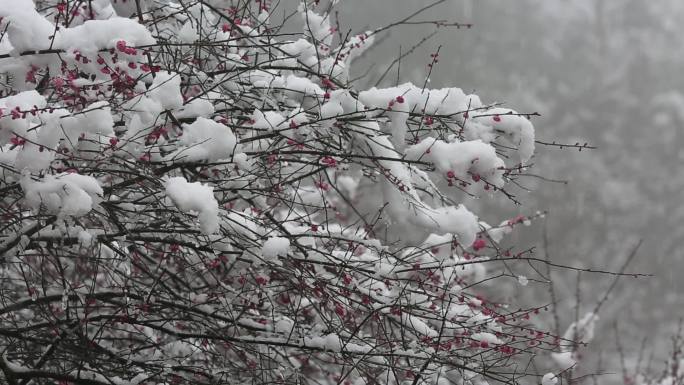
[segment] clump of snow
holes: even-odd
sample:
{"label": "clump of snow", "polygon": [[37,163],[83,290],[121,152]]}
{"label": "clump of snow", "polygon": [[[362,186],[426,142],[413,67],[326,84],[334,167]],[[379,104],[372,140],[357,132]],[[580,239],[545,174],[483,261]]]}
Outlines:
{"label": "clump of snow", "polygon": [[39,108],[43,108],[47,105],[47,101],[45,97],[34,90],[20,92],[15,95],[8,96],[0,99],[0,107],[12,109],[18,107],[23,110],[31,109],[34,105]]}
{"label": "clump of snow", "polygon": [[593,339],[594,335],[595,322],[599,319],[597,314],[590,312],[576,322],[571,324],[563,335],[564,344],[561,345],[560,352],[551,354],[552,358],[561,369],[565,370],[576,365],[578,360],[578,352],[575,348],[575,342],[588,343]]}
{"label": "clump of snow", "polygon": [[266,259],[270,260],[275,259],[279,256],[285,256],[288,254],[290,246],[290,242],[288,238],[282,237],[272,237],[265,241],[262,247],[262,254]]}
{"label": "clump of snow", "polygon": [[283,317],[283,318],[277,321],[274,326],[276,332],[280,333],[287,334],[291,333],[294,326],[294,321],[289,318],[285,317]]}
{"label": "clump of snow", "polygon": [[512,232],[512,227],[508,221],[502,221],[499,226],[493,227],[488,224],[484,222],[480,222],[480,226],[482,226],[487,233],[488,236],[495,242],[500,242],[504,236]]}
{"label": "clump of snow", "polygon": [[188,43],[193,43],[199,39],[199,35],[196,29],[191,21],[187,21],[183,26],[178,33],[178,37],[181,42]]}
{"label": "clump of snow", "polygon": [[202,117],[198,117],[196,121],[191,124],[187,124],[183,125],[183,134],[180,138],[180,144],[186,146],[168,157],[186,162],[207,161],[211,162],[230,158],[237,151],[237,139],[229,127],[209,119]]}
{"label": "clump of snow", "polygon": [[568,341],[576,341],[586,343],[590,342],[594,336],[594,332],[595,324],[598,319],[598,315],[594,314],[593,312],[589,312],[576,322],[574,322],[569,326],[564,335],[563,338]]}
{"label": "clump of snow", "polygon": [[[397,162],[381,160],[379,164],[384,167],[387,177],[381,185],[382,196],[383,201],[387,203],[387,212],[390,214],[395,231],[405,237],[414,237],[419,241],[424,240],[431,232],[440,235],[447,233],[455,234],[463,244],[471,244],[475,239],[476,234],[479,230],[477,217],[463,205],[432,208],[423,202],[412,183],[412,170],[404,164]],[[361,137],[374,155],[389,158],[396,158],[396,152],[392,150],[393,146],[386,136]]]}
{"label": "clump of snow", "polygon": [[496,140],[502,140],[517,149],[518,156],[520,163],[525,163],[530,159],[534,151],[535,139],[534,128],[529,120],[512,110],[503,108],[496,108],[484,109],[480,100],[476,95],[467,95],[459,88],[447,88],[430,90],[421,88],[410,83],[406,83],[395,87],[379,89],[375,87],[359,93],[359,101],[368,106],[384,110],[389,119],[387,130],[392,134],[394,146],[403,147],[407,126],[408,112],[419,110],[427,114],[449,115],[463,114],[460,118],[464,123],[464,131],[466,138],[471,141],[479,139],[486,143]]}
{"label": "clump of snow", "polygon": [[306,9],[305,3],[301,3],[298,9],[304,22],[304,30],[306,35],[310,36],[318,43],[322,43],[330,47],[333,39],[333,35],[328,15],[320,15],[310,10]]}
{"label": "clump of snow", "polygon": [[25,193],[25,198],[28,206],[35,210],[39,210],[43,206],[50,212],[63,216],[72,216],[76,217],[85,215],[93,209],[93,205],[101,199],[103,191],[96,179],[90,176],[71,173],[64,173],[56,175],[47,175],[41,180],[35,181],[27,174],[23,175],[20,184]]}
{"label": "clump of snow", "polygon": [[435,338],[439,336],[439,333],[428,325],[427,323],[420,318],[406,313],[402,313],[401,318],[403,324],[409,327],[419,334]]}
{"label": "clump of snow", "polygon": [[[467,95],[461,89],[456,87],[437,89],[424,89],[411,83],[406,83],[393,87],[380,89],[375,87],[359,93],[359,100],[365,104],[371,106],[381,108],[395,107],[401,104],[407,104],[409,110],[413,110],[418,109],[426,114],[437,115],[449,115],[466,112],[470,109],[482,108],[482,104],[478,95]],[[397,96],[403,96],[403,103],[397,102]]]}
{"label": "clump of snow", "polygon": [[520,163],[525,163],[533,156],[535,145],[535,133],[532,123],[526,118],[509,109],[503,108],[494,108],[486,110],[484,116],[473,116],[473,120],[480,123],[485,122],[497,136],[497,140],[502,139],[518,149],[518,154]]}
{"label": "clump of snow", "polygon": [[80,52],[95,52],[101,49],[108,48],[114,48],[119,41],[125,41],[126,45],[134,47],[140,45],[145,45],[154,44],[155,40],[151,35],[150,31],[133,19],[118,17],[104,20],[89,20],[78,26],[70,28],[63,28],[59,30],[55,38],[55,43],[53,47],[67,49],[77,48]]}
{"label": "clump of snow", "polygon": [[292,57],[299,58],[302,62],[306,63],[310,58],[314,58],[316,55],[316,51],[315,47],[311,43],[304,39],[298,39],[298,40],[282,44],[279,48],[290,56]]}
{"label": "clump of snow", "polygon": [[47,101],[44,96],[33,90],[20,93],[0,99],[0,110],[4,111],[3,115],[0,119],[0,145],[7,144],[14,135],[26,136],[32,122],[38,123],[37,118],[32,115],[27,115],[26,119],[14,119],[8,111],[18,108],[22,111],[31,110],[35,106],[41,109],[47,105]]}
{"label": "clump of snow", "polygon": [[54,34],[55,29],[54,25],[36,11],[35,3],[31,0],[0,0],[0,17],[6,18],[8,22],[8,36],[12,46],[19,52],[30,50],[49,48],[51,43],[50,36]]}
{"label": "clump of snow", "polygon": [[470,183],[476,183],[481,180],[498,187],[504,186],[503,173],[504,162],[498,157],[494,148],[490,145],[479,140],[449,143],[432,138],[428,138],[406,149],[406,155],[411,159],[419,159],[432,162],[439,173]]}
{"label": "clump of snow", "polygon": [[577,362],[573,357],[573,353],[569,351],[568,352],[552,353],[551,356],[554,361],[558,366],[562,370],[566,370],[575,366]]}
{"label": "clump of snow", "polygon": [[342,347],[342,342],[340,338],[337,334],[332,333],[324,336],[318,337],[304,337],[304,345],[308,347],[313,347],[327,350],[337,352],[341,351]]}
{"label": "clump of snow", "polygon": [[112,117],[110,108],[108,103],[104,101],[99,101],[87,106],[81,113],[63,117],[59,122],[61,128],[57,129],[66,133],[66,138],[72,143],[76,143],[79,136],[84,133],[109,135],[113,133],[114,122]]}
{"label": "clump of snow", "polygon": [[288,75],[285,79],[285,83],[283,86],[286,90],[287,95],[294,99],[302,99],[308,96],[320,96],[324,95],[324,91],[318,84],[314,83],[311,79],[294,75]]}
{"label": "clump of snow", "polygon": [[179,118],[210,117],[215,111],[214,107],[210,101],[202,99],[195,99],[183,106],[181,110],[175,113],[176,117]]}
{"label": "clump of snow", "polygon": [[[7,117],[0,119],[0,143],[4,142],[13,134],[18,135],[25,139],[25,143],[16,149],[17,153],[15,167],[20,171],[26,169],[36,172],[46,169],[55,158],[55,150],[61,139],[67,139],[63,144],[78,148],[80,138],[87,138],[92,139],[96,146],[99,135],[113,135],[114,122],[109,105],[106,101],[98,101],[73,114],[69,114],[66,109],[57,109],[52,112],[42,111],[32,114],[28,114],[25,119],[12,119]],[[15,96],[19,96],[26,101],[35,101],[40,104],[40,98],[32,97],[35,91],[28,91]],[[6,102],[14,104],[19,100],[10,100],[5,99],[0,100],[0,110]],[[28,126],[32,126],[32,130],[27,130]],[[96,149],[93,153],[97,153]]]}
{"label": "clump of snow", "polygon": [[451,233],[457,235],[463,244],[471,244],[475,241],[476,236],[479,231],[478,220],[477,216],[469,211],[464,205],[460,204],[457,207],[451,206],[433,209],[431,213],[427,212],[432,219],[425,217],[416,218],[420,221],[425,221],[424,225],[433,229],[435,233],[441,235],[447,233]]}
{"label": "clump of snow", "polygon": [[481,342],[485,342],[491,344],[502,344],[502,341],[497,337],[494,334],[486,332],[482,332],[478,333],[474,333],[471,337],[473,340]]}
{"label": "clump of snow", "polygon": [[252,127],[265,130],[271,131],[277,129],[282,128],[287,119],[283,115],[276,111],[266,111],[264,112],[258,109],[255,109],[251,117],[252,122],[250,123]]}
{"label": "clump of snow", "polygon": [[157,74],[150,88],[149,97],[160,103],[163,109],[175,109],[181,107],[183,104],[183,100],[180,89],[181,79],[180,74],[173,74],[166,71],[162,71]]}
{"label": "clump of snow", "polygon": [[542,378],[541,385],[556,385],[558,381],[558,380],[557,376],[553,373],[546,373]]}
{"label": "clump of snow", "polygon": [[320,115],[322,119],[327,119],[341,115],[345,112],[340,101],[335,100],[331,100],[323,105],[320,110]]}
{"label": "clump of snow", "polygon": [[166,182],[165,187],[166,195],[171,199],[178,209],[184,212],[197,212],[201,231],[205,234],[211,234],[219,230],[218,203],[214,196],[213,187],[198,182],[190,183],[183,177],[172,177]]}
{"label": "clump of snow", "polygon": [[37,12],[35,4],[32,0],[1,0],[0,5],[0,17],[7,17],[8,23],[9,40],[14,48],[19,52],[51,48],[68,50],[73,49],[93,53],[101,49],[114,48],[119,40],[123,40],[132,46],[154,44],[155,40],[148,29],[134,20],[129,18],[115,17],[103,20],[89,20],[80,25],[74,27],[56,29],[53,23]]}

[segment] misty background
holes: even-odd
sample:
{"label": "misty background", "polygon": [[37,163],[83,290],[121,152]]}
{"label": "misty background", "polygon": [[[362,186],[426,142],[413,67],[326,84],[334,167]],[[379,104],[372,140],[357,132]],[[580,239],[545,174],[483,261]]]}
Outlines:
{"label": "misty background", "polygon": [[[549,258],[555,263],[584,268],[618,271],[639,240],[643,241],[627,271],[654,275],[650,278],[621,278],[600,311],[596,337],[585,353],[580,373],[614,373],[599,377],[600,382],[618,383],[638,370],[660,372],[671,351],[679,320],[684,314],[684,285],[680,277],[684,272],[684,193],[684,149],[684,38],[684,2],[680,0],[645,1],[641,0],[448,0],[411,20],[472,23],[472,28],[437,27],[431,23],[399,26],[381,35],[377,44],[351,68],[358,87],[389,86],[410,81],[422,85],[429,71],[430,55],[439,49],[439,60],[429,78],[429,88],[456,86],[478,94],[484,102],[500,102],[521,112],[542,114],[532,119],[539,141],[566,143],[587,142],[598,149],[581,150],[538,145],[532,174],[569,183],[545,181],[536,177],[523,178],[517,198],[524,204],[511,211],[511,203],[492,200],[467,204],[493,225],[511,215],[549,211],[547,217],[513,236],[512,243],[535,248],[536,256],[544,257],[543,233],[547,232]],[[576,317],[593,310],[615,278],[610,276],[555,269],[552,275],[559,302],[559,327],[561,334]],[[421,0],[341,0],[332,15],[339,20],[342,36],[391,24],[435,1]],[[517,297],[530,297],[530,303],[550,303],[548,283],[537,282],[534,290],[511,285]],[[410,53],[382,77],[389,65],[401,54]],[[279,9],[284,15],[295,10],[284,2]]]}

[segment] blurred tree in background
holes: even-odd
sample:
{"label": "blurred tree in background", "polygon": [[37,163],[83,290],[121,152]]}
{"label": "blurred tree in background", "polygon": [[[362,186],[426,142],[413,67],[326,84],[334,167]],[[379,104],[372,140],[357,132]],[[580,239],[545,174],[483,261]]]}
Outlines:
{"label": "blurred tree in background", "polygon": [[[562,151],[563,162],[545,162],[544,158],[560,156],[558,148],[542,147],[538,150],[539,174],[552,179],[567,175],[569,184],[539,183],[533,196],[523,196],[527,206],[550,210],[547,222],[551,259],[580,266],[617,268],[638,239],[645,241],[631,268],[656,275],[651,279],[619,284],[611,302],[605,305],[595,344],[615,364],[619,364],[614,327],[618,323],[628,365],[636,362],[643,337],[648,337],[646,353],[662,359],[669,354],[669,332],[674,332],[684,304],[684,287],[680,279],[684,257],[684,210],[682,203],[684,147],[684,46],[682,21],[684,6],[682,1],[596,0],[562,1],[526,0],[511,2],[491,0],[449,1],[452,17],[473,25],[472,29],[431,38],[424,50],[402,60],[401,72],[419,78],[427,72],[428,50],[440,47],[440,63],[432,70],[432,85],[456,81],[466,89],[485,89],[500,102],[515,101],[517,107],[540,112],[538,139],[568,143],[586,142],[599,148],[591,151]],[[381,64],[366,77],[373,85],[400,44],[405,49],[433,31],[432,27],[416,26],[413,31],[404,30],[402,35],[388,37],[382,46],[367,55],[365,62]],[[583,306],[591,309],[610,283],[584,275],[580,282]],[[359,18],[350,15],[358,1],[348,1],[346,18],[359,24],[383,16],[391,1],[373,1],[376,11]],[[558,276],[561,287],[572,288],[578,283],[574,273]],[[574,308],[576,297],[561,298],[560,308]],[[543,228],[533,226],[527,239],[532,244]],[[643,333],[658,324],[663,333]],[[382,81],[392,85],[395,77],[389,76]]]}

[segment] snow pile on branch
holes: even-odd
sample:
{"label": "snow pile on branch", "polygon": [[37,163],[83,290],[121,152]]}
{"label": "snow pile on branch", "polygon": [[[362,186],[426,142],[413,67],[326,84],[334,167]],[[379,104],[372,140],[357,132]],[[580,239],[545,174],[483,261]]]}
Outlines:
{"label": "snow pile on branch", "polygon": [[589,312],[576,322],[573,322],[564,333],[563,338],[568,341],[579,341],[583,343],[589,343],[594,337],[594,330],[596,321],[599,319],[597,315],[592,312]]}
{"label": "snow pile on branch", "polygon": [[597,314],[590,312],[576,322],[573,322],[564,333],[563,338],[564,343],[561,344],[560,352],[551,354],[552,358],[561,370],[566,370],[575,366],[579,360],[579,352],[576,344],[585,344],[590,342],[594,336],[595,323],[599,319]]}
{"label": "snow pile on branch", "polygon": [[180,139],[180,143],[186,147],[180,150],[174,156],[185,162],[193,162],[205,160],[211,162],[230,158],[234,153],[236,149],[237,143],[236,137],[228,127],[209,119],[199,117],[192,124],[184,125],[184,134]]}
{"label": "snow pile on branch", "polygon": [[326,46],[332,45],[333,35],[328,15],[320,15],[312,11],[307,9],[305,4],[301,3],[298,9],[305,25],[305,31],[308,36],[312,37],[314,41],[322,43]]}
{"label": "snow pile on branch", "polygon": [[84,175],[65,173],[54,175],[47,175],[42,180],[36,181],[31,180],[30,176],[24,175],[21,181],[21,186],[25,193],[25,198],[28,206],[37,211],[44,207],[50,212],[59,214],[61,216],[72,216],[76,217],[84,215],[91,211],[93,207],[101,198],[103,191],[98,182],[93,177]]}
{"label": "snow pile on branch", "polygon": [[183,99],[180,88],[181,82],[181,78],[179,74],[174,74],[167,71],[162,71],[154,78],[148,94],[149,97],[155,100],[160,104],[162,109],[175,109],[180,108],[183,104]]}
{"label": "snow pile on branch", "polygon": [[77,49],[83,52],[89,52],[93,53],[101,49],[116,47],[117,42],[122,40],[133,46],[154,44],[155,40],[147,29],[132,19],[117,17],[105,20],[88,20],[81,25],[70,28],[62,28],[56,29],[54,25],[38,12],[32,0],[1,0],[0,5],[0,17],[6,18],[8,29],[9,41],[16,50],[20,52],[32,50],[51,49],[59,49],[68,50]]}
{"label": "snow pile on branch", "polygon": [[265,241],[262,247],[262,254],[265,258],[269,259],[273,259],[279,256],[286,256],[289,250],[290,246],[290,242],[287,238],[281,237],[272,237]]}
{"label": "snow pile on branch", "polygon": [[184,212],[197,212],[201,231],[205,234],[215,233],[218,229],[219,225],[218,211],[218,203],[214,197],[213,188],[198,182],[190,183],[183,177],[172,177],[165,183],[166,195],[171,199],[178,209]]}
{"label": "snow pile on branch", "polygon": [[447,143],[433,138],[428,138],[407,149],[406,154],[410,159],[431,161],[435,164],[436,170],[444,175],[453,175],[453,178],[472,179],[476,185],[479,181],[483,184],[488,183],[499,188],[504,186],[503,172],[504,162],[497,156],[493,147],[479,140]]}
{"label": "snow pile on branch", "polygon": [[558,377],[553,373],[546,373],[542,378],[541,384],[544,385],[556,385],[558,382]]}
{"label": "snow pile on branch", "polygon": [[374,88],[359,93],[359,98],[365,105],[381,109],[387,114],[389,121],[386,130],[393,135],[393,142],[395,146],[404,144],[407,127],[406,123],[411,113],[420,113],[434,115],[456,116],[458,124],[462,125],[469,140],[479,139],[488,144],[501,136],[511,145],[518,149],[520,163],[526,163],[533,155],[535,135],[533,127],[529,120],[519,115],[514,110],[499,108],[486,109],[477,95],[466,95],[460,88],[426,89],[420,88],[410,83],[407,83],[396,87],[380,89]]}

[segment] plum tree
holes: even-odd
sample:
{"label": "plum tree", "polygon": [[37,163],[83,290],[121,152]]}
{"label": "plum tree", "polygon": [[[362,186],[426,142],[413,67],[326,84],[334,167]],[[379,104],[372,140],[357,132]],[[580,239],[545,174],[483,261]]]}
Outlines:
{"label": "plum tree", "polygon": [[458,88],[433,89],[409,83],[358,91],[349,75],[350,66],[385,30],[413,21],[409,17],[389,26],[353,34],[332,23],[332,4],[303,3],[291,15],[300,19],[301,33],[286,32],[284,21],[272,22],[278,5],[267,1],[61,1],[1,0],[0,70],[5,78],[0,101],[0,267],[0,368],[8,383],[139,384],[218,383],[399,384],[516,382],[533,373],[526,365],[538,351],[553,351],[562,341],[528,320],[546,308],[516,309],[489,299],[480,288],[504,280],[527,284],[528,278],[512,275],[509,264],[537,261],[528,249],[499,243],[505,235],[538,215],[520,216],[490,227],[464,205],[466,199],[500,194],[516,202],[510,187],[530,165],[535,144],[531,115],[484,102]]}

